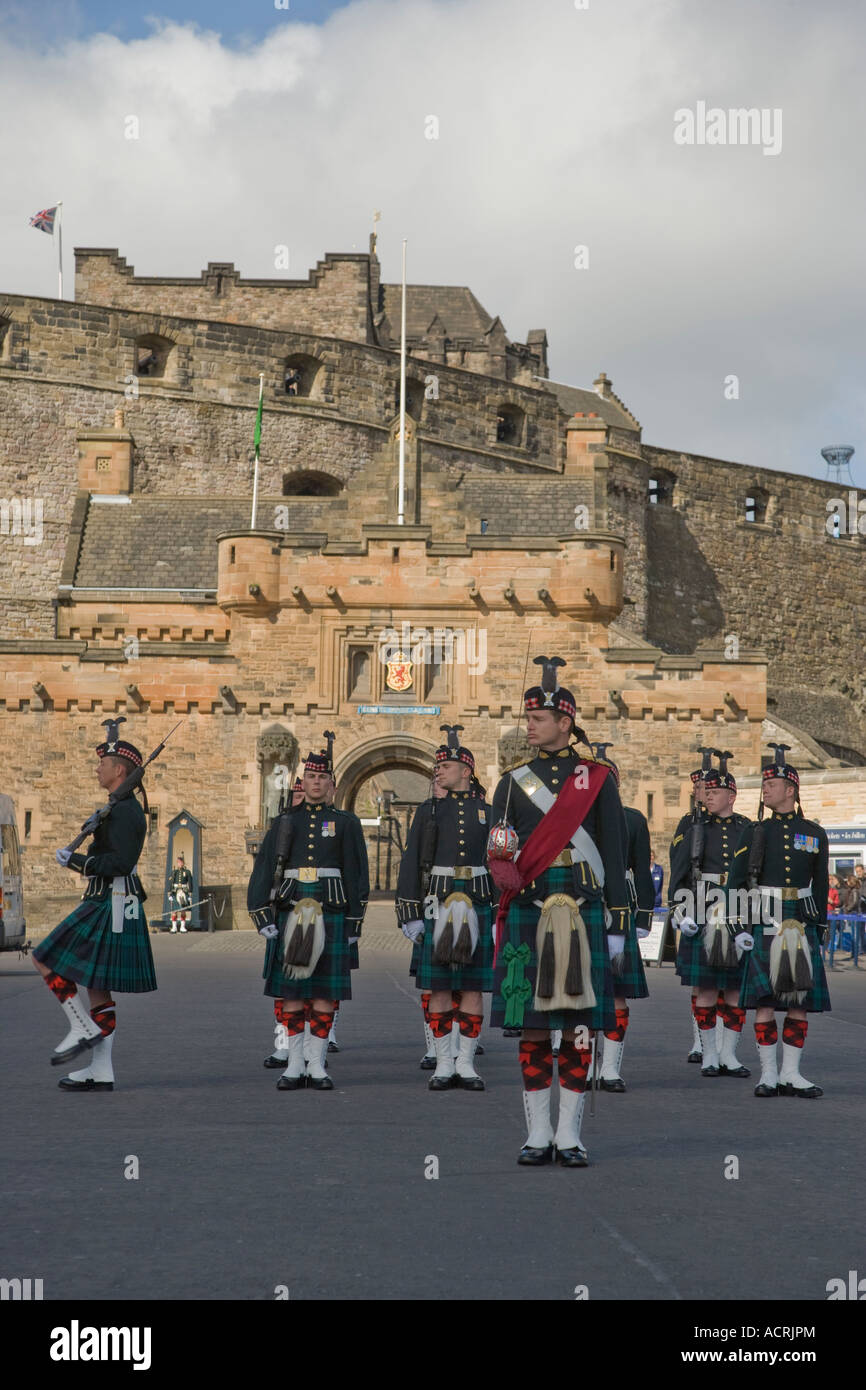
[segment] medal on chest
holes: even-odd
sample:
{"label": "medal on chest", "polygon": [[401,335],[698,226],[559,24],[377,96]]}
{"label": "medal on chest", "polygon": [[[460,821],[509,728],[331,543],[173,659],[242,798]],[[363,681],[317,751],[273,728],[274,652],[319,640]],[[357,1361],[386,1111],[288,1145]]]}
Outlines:
{"label": "medal on chest", "polygon": [[819,842],[817,837],[803,834],[794,834],[794,849],[804,851],[808,853],[817,853],[819,848]]}
{"label": "medal on chest", "polygon": [[323,821],[321,825],[321,833],[322,837],[335,837],[336,833],[336,823],[332,821]]}

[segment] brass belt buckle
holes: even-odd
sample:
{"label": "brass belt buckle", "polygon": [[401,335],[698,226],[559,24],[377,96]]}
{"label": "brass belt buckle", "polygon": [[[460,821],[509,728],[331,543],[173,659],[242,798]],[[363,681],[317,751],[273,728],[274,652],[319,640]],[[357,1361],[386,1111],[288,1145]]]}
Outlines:
{"label": "brass belt buckle", "polygon": [[307,883],[312,883],[317,881],[318,877],[318,868],[313,866],[299,868],[298,873],[298,878],[300,882]]}
{"label": "brass belt buckle", "polygon": [[462,866],[460,867],[455,867],[454,876],[454,880],[470,880],[472,877],[472,872],[471,867]]}

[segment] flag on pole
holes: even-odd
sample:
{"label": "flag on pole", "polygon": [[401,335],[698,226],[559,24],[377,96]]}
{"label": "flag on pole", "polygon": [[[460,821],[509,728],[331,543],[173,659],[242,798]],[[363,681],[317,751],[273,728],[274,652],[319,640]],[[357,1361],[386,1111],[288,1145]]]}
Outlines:
{"label": "flag on pole", "polygon": [[53,236],[55,219],[57,212],[57,206],[39,211],[30,220],[29,225]]}
{"label": "flag on pole", "polygon": [[254,448],[257,459],[260,450],[262,419],[263,403],[263,382],[261,382],[259,399],[254,431]]}
{"label": "flag on pole", "polygon": [[259,475],[259,457],[261,437],[263,402],[264,373],[260,373],[260,386],[258,406],[254,429],[254,474],[252,508],[250,529],[255,530],[256,525]]}

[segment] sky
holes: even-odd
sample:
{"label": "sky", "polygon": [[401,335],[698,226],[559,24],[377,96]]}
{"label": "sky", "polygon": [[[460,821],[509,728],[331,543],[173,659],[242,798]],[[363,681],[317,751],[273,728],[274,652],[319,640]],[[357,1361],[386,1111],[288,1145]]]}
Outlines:
{"label": "sky", "polygon": [[[63,199],[64,297],[72,298],[73,246],[116,247],[140,275],[197,275],[209,261],[233,261],[244,276],[303,278],[326,252],[365,251],[376,208],[384,279],[399,280],[401,239],[407,237],[410,281],[468,286],[516,342],[538,327],[548,330],[551,377],[587,387],[603,369],[653,445],[823,477],[822,445],[852,444],[854,485],[866,479],[866,378],[863,346],[866,87],[861,78],[866,16],[861,0],[501,0],[287,0],[120,6],[101,0],[21,5],[0,0],[0,124],[3,170],[0,204],[0,294],[57,295],[56,246],[27,224],[33,212]],[[764,114],[746,139],[728,113],[738,107]],[[289,270],[275,270],[276,247],[289,247]]]}

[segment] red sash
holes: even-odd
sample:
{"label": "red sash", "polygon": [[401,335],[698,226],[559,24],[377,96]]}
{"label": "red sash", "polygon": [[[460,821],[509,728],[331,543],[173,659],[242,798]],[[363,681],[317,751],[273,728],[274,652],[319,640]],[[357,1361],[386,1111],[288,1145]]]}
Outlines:
{"label": "red sash", "polygon": [[[498,955],[509,907],[516,895],[531,882],[542,874],[566,847],[587,816],[602,787],[610,769],[599,763],[580,764],[588,774],[588,787],[578,787],[575,775],[569,775],[554,804],[531,833],[521,850],[518,862],[509,864],[508,884],[503,886],[496,919],[496,955]],[[509,861],[494,861],[489,864],[491,875],[496,883],[496,864]]]}

